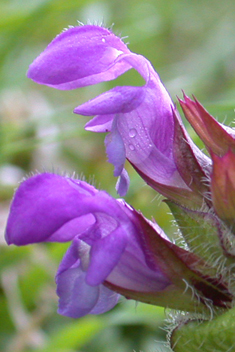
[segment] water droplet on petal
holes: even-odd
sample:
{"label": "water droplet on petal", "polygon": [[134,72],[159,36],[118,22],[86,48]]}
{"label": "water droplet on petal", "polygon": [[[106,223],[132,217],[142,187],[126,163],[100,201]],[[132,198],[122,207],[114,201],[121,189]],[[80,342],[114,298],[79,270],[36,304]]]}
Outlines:
{"label": "water droplet on petal", "polygon": [[129,147],[131,151],[134,151],[135,149],[134,145],[130,144],[129,143]]}
{"label": "water droplet on petal", "polygon": [[130,129],[129,133],[129,137],[132,138],[134,138],[135,137],[137,133],[136,129]]}
{"label": "water droplet on petal", "polygon": [[106,41],[105,38],[102,38],[102,42],[106,43],[104,42]]}

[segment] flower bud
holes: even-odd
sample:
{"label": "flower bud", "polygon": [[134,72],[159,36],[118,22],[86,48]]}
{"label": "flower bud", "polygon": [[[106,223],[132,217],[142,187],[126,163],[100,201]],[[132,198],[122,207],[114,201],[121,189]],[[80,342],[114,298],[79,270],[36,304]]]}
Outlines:
{"label": "flower bud", "polygon": [[220,157],[213,153],[211,153],[212,158],[213,162],[213,167],[211,177],[211,193],[213,205],[215,210],[217,214],[227,225],[233,233],[235,230],[235,154],[230,149],[227,153]]}

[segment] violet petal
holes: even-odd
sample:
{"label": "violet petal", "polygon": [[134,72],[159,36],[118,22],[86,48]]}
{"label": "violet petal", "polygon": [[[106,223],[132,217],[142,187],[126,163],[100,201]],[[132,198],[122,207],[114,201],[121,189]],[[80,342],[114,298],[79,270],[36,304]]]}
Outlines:
{"label": "violet petal", "polygon": [[[110,273],[118,263],[127,243],[127,235],[124,231],[124,227],[119,227],[107,236],[100,239],[95,242],[91,249],[89,266],[87,272],[87,276],[86,281],[90,286],[95,286],[103,282]],[[99,268],[99,270],[96,269]]]}
{"label": "violet petal", "polygon": [[105,115],[109,114],[124,113],[129,112],[136,108],[140,105],[144,98],[145,94],[145,89],[141,87],[126,87],[119,86],[114,88],[83,104],[74,109],[74,113],[75,113],[87,116],[98,114],[105,114]]}
{"label": "violet petal", "polygon": [[56,37],[48,46],[34,61],[29,68],[28,77],[40,84],[44,84],[59,89],[72,89],[113,79],[130,69],[130,65],[126,62],[122,61],[113,67],[114,60],[124,53],[129,53],[129,50],[121,40],[111,32],[104,28],[97,26],[88,25],[86,26],[81,26],[68,29]]}
{"label": "violet petal", "polygon": [[129,187],[130,180],[129,177],[128,173],[123,167],[123,169],[119,177],[115,187],[118,194],[122,197],[124,197],[126,194]]}
{"label": "violet petal", "polygon": [[101,285],[94,287],[92,287],[86,283],[86,272],[83,267],[82,262],[83,258],[79,259],[79,253],[82,258],[82,242],[77,239],[75,239],[65,255],[59,267],[56,279],[57,285],[57,293],[59,297],[59,306],[58,313],[74,318],[78,318],[88,314],[100,314],[109,310],[115,306],[118,300],[119,295]]}

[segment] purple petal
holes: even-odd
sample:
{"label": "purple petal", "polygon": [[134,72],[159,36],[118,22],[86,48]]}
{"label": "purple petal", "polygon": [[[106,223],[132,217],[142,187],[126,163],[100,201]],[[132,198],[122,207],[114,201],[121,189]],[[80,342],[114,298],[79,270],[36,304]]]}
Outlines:
{"label": "purple petal", "polygon": [[[83,246],[80,245],[84,243],[77,237],[75,237],[72,243],[66,252],[59,266],[58,270],[57,275],[59,275],[66,271],[70,268],[76,268],[81,264],[80,255],[82,252],[84,257],[89,254],[89,250],[88,246],[83,245]],[[80,249],[80,253],[79,252],[79,246],[81,247]]]}
{"label": "purple petal", "polygon": [[[158,183],[188,189],[178,172],[173,155],[173,143],[174,123],[172,111],[173,104],[166,90],[148,60],[141,56],[131,53],[121,57],[117,60],[127,62],[140,73],[147,83],[142,87],[117,87],[76,108],[75,112],[84,115],[93,115],[98,114],[90,123],[91,129],[87,123],[86,129],[97,132],[104,131],[106,132],[111,130],[111,134],[107,136],[105,141],[108,160],[115,166],[114,175],[120,176],[124,166],[124,160],[126,157],[147,182],[154,185]],[[118,184],[124,189],[125,182]],[[102,115],[109,121],[105,124]],[[110,128],[112,115],[113,113],[113,124]],[[121,191],[123,196],[125,191]]]}
{"label": "purple petal", "polygon": [[[124,227],[120,227],[111,233],[110,233],[105,237],[101,239],[96,241],[93,245],[91,249],[89,266],[87,271],[87,275],[86,282],[92,286],[96,286],[103,282],[117,264],[125,248],[127,241],[127,235],[125,231]],[[96,269],[99,268],[99,270]]]}
{"label": "purple petal", "polygon": [[88,314],[101,314],[113,308],[117,304],[119,296],[118,294],[108,289],[102,285],[97,286],[93,287],[87,285],[85,281],[86,273],[81,271],[79,267],[77,268],[69,269],[61,274],[57,276],[57,293],[60,298],[59,303],[58,313],[62,315],[68,316],[74,318],[78,318]]}
{"label": "purple petal", "polygon": [[135,254],[133,248],[127,248],[118,264],[106,279],[107,282],[112,283],[125,289],[143,292],[158,292],[163,290],[172,283],[170,281],[160,268],[155,268],[155,270],[151,270],[146,264],[144,260],[137,255],[141,254],[137,247]]}
{"label": "purple petal", "polygon": [[[12,203],[8,220],[6,231],[6,240],[8,244],[22,245],[44,241],[53,241],[62,242],[72,240],[77,234],[82,235],[88,231],[92,232],[97,220],[96,213],[107,214],[112,219],[114,213],[119,221],[125,221],[126,216],[120,208],[119,204],[105,192],[96,190],[95,188],[82,181],[78,181],[65,177],[46,173],[29,178],[22,183],[16,193]],[[116,227],[116,221],[114,221]]]}
{"label": "purple petal", "polygon": [[64,242],[72,240],[73,238],[79,234],[84,232],[95,223],[95,217],[91,214],[87,214],[71,220],[67,222],[63,225],[48,238],[47,241],[54,242]]}
{"label": "purple petal", "polygon": [[59,267],[56,279],[57,285],[57,293],[59,297],[59,306],[58,313],[74,318],[82,317],[87,314],[100,314],[109,310],[115,306],[118,300],[119,295],[101,285],[94,287],[92,287],[86,283],[86,272],[82,261],[86,261],[86,244],[84,249],[81,240],[75,239],[65,255]]}
{"label": "purple petal", "polygon": [[122,137],[121,136],[117,128],[116,127],[116,119],[114,119],[112,127],[112,131],[110,134],[106,136],[105,140],[106,150],[108,157],[108,161],[113,164],[115,168],[114,171],[114,176],[120,176],[122,172],[124,165],[126,156],[126,152]]}
{"label": "purple petal", "polygon": [[57,293],[60,298],[59,301],[59,306],[58,313],[67,316],[74,318],[78,318],[90,313],[96,304],[98,300],[99,292],[99,287],[92,287],[86,284],[85,279],[86,273],[82,271],[78,264],[78,268],[71,268],[61,274],[57,275]]}
{"label": "purple petal", "polygon": [[113,119],[113,114],[109,114],[111,115],[98,115],[96,116],[92,119],[85,125],[85,129],[89,131],[96,132],[110,132],[111,130]]}
{"label": "purple petal", "polygon": [[93,187],[82,182],[77,182],[71,179],[52,174],[46,173],[45,174],[37,175],[23,182],[20,186],[16,193],[12,203],[6,231],[6,240],[8,244],[22,245],[44,241],[55,241],[62,242],[71,240],[76,235],[90,226],[94,223],[94,217],[90,213],[88,216],[84,210],[84,200],[93,197],[97,191]]}
{"label": "purple petal", "polygon": [[144,98],[145,94],[145,89],[141,87],[126,87],[119,86],[114,88],[83,104],[74,109],[75,113],[87,116],[99,114],[112,114],[129,112],[136,108],[140,105]]}
{"label": "purple petal", "polygon": [[118,194],[122,197],[124,197],[126,194],[128,190],[130,181],[129,176],[126,170],[123,167],[123,169],[120,176],[119,177],[115,187]]}
{"label": "purple petal", "polygon": [[99,296],[95,306],[93,308],[90,312],[90,314],[101,314],[110,310],[117,304],[119,299],[120,295],[115,292],[111,290],[110,290],[103,285],[99,285]]}
{"label": "purple petal", "polygon": [[[163,141],[160,133],[161,129],[161,125],[154,125],[157,117],[158,111],[156,111],[154,101],[152,104],[144,103],[140,105],[140,107],[127,114],[123,114],[122,117],[117,119],[117,129],[120,137],[124,143],[127,159],[138,169],[153,179],[159,182],[166,182],[173,174],[177,170],[170,150],[171,146],[167,143],[167,139]],[[154,141],[151,135],[155,132],[155,139]],[[145,113],[149,118],[144,119]],[[157,132],[159,135],[159,140],[156,136]],[[155,131],[158,127],[159,131]],[[114,152],[114,146],[113,148],[113,154]]]}
{"label": "purple petal", "polygon": [[104,28],[98,26],[89,25],[70,28],[57,36],[30,66],[28,73],[28,77],[40,84],[44,84],[59,89],[72,89],[105,81],[114,79],[126,71],[130,69],[130,65],[126,62],[122,61],[113,67],[114,60],[124,53],[129,53],[129,50],[123,42],[111,32]]}

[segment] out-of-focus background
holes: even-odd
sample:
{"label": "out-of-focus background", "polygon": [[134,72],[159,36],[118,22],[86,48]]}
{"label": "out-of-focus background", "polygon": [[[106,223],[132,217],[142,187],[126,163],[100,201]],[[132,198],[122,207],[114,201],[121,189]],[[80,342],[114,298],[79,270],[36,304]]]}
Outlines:
{"label": "out-of-focus background", "polygon": [[[38,85],[26,78],[26,72],[29,65],[54,37],[69,25],[77,25],[77,21],[99,23],[110,26],[114,23],[113,31],[128,39],[130,49],[147,57],[156,68],[175,102],[183,89],[189,95],[193,94],[222,122],[230,123],[234,120],[235,94],[235,0],[145,0],[0,0],[0,234],[0,352],[140,352],[168,351],[164,346],[166,335],[164,328],[164,309],[124,300],[114,309],[101,316],[89,316],[76,320],[60,316],[56,313],[57,303],[54,278],[58,265],[68,244],[41,244],[19,248],[12,246],[8,248],[4,241],[4,228],[11,198],[18,182],[26,175],[38,170],[75,172],[79,175],[84,175],[87,180],[94,179],[97,186],[106,190],[116,197],[114,186],[116,181],[112,175],[113,167],[107,163],[103,143],[104,135],[97,135],[84,131],[83,127],[88,119],[73,114],[73,109],[81,103],[114,86],[114,82],[72,91],[59,91]],[[159,196],[145,184],[130,167],[131,185],[126,200],[149,217],[153,216],[171,237],[174,231],[168,209]],[[138,76],[131,72],[118,79],[118,84],[138,84]],[[198,142],[190,127],[193,138]]]}

